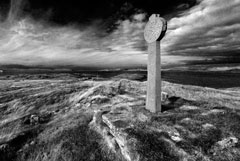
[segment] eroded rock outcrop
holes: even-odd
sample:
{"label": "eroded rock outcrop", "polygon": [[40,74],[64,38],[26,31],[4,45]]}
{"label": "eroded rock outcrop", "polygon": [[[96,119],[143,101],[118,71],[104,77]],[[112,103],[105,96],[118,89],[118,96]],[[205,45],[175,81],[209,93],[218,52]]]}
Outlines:
{"label": "eroded rock outcrop", "polygon": [[[129,110],[128,108],[121,107],[123,108],[117,108],[111,111],[96,111],[92,121],[89,125],[92,128],[102,135],[106,145],[116,154],[120,154],[128,161],[139,161],[149,159],[148,157],[149,153],[153,153],[154,151],[161,154],[154,156],[154,160],[172,158],[172,160],[176,160],[184,161],[192,158],[182,149],[177,147],[175,143],[181,141],[182,139],[178,131],[173,127],[162,125],[163,126],[158,128],[148,127],[144,127],[144,129],[139,129],[137,122],[143,121],[138,119],[138,115],[135,115],[133,110]],[[151,142],[156,144],[152,151],[151,147]],[[146,142],[142,139],[146,139],[150,144],[145,147]],[[146,123],[152,119],[146,119],[144,123]],[[146,117],[150,114],[141,113]],[[144,147],[146,151],[142,151],[141,147]],[[146,110],[145,113],[149,113]],[[145,132],[141,131],[145,129]],[[160,151],[164,149],[164,152]]]}
{"label": "eroded rock outcrop", "polygon": [[[240,103],[240,99],[237,92],[224,91],[191,86],[179,85],[166,82],[163,82],[163,91],[168,95],[162,102],[163,113],[151,113],[145,110],[146,94],[146,82],[142,82],[126,80],[114,81],[104,81],[98,82],[94,81],[64,80],[43,80],[33,81],[27,80],[18,82],[8,82],[4,85],[1,84],[0,101],[0,161],[6,161],[10,160],[27,161],[37,160],[48,161],[55,161],[64,160],[72,161],[76,160],[89,161],[165,161],[208,161],[217,160],[224,161],[229,159],[238,161],[240,157],[240,150],[239,146],[240,132],[239,127],[240,121],[240,112],[237,108]],[[226,107],[236,108],[234,110]]]}

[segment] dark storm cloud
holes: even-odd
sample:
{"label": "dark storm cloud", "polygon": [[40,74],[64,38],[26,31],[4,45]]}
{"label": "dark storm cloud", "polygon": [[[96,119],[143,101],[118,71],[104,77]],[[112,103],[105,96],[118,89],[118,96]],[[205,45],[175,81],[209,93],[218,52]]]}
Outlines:
{"label": "dark storm cloud", "polygon": [[[83,1],[71,0],[67,1],[63,0],[12,0],[19,8],[7,13],[5,11],[10,9],[10,1],[4,0],[0,2],[1,18],[5,17],[5,22],[0,24],[0,63],[13,63],[31,65],[72,65],[102,67],[122,67],[146,65],[147,60],[146,43],[143,37],[143,30],[148,17],[152,13],[159,13],[168,20],[168,31],[162,42],[162,63],[167,65],[172,64],[178,64],[210,62],[213,63],[220,62],[231,63],[238,61],[237,57],[240,49],[239,31],[240,25],[240,0],[173,0],[169,1],[149,0],[145,1],[133,0],[105,0],[101,1],[89,0]],[[6,25],[6,21],[11,21],[10,25]]]}
{"label": "dark storm cloud", "polygon": [[[132,0],[128,1],[122,0],[111,0],[95,1],[91,0],[83,1],[77,1],[71,0],[67,1],[59,0],[55,1],[51,0],[13,0],[5,3],[4,8],[8,8],[9,13],[0,15],[5,15],[5,21],[0,24],[0,57],[0,64],[13,64],[36,65],[73,65],[87,67],[136,67],[146,65],[146,44],[143,38],[143,30],[149,13],[155,11],[162,14],[173,15],[193,5],[196,1],[188,0],[181,0],[171,1],[167,3],[152,0],[146,1],[142,1]],[[0,6],[3,6],[1,1]]]}
{"label": "dark storm cloud", "polygon": [[3,0],[0,2],[0,6],[6,6],[3,8],[11,8],[15,13],[20,11],[21,9],[26,15],[30,15],[35,18],[44,18],[45,16],[51,21],[58,23],[78,22],[81,23],[95,19],[103,19],[115,21],[126,19],[140,10],[146,13],[151,14],[155,12],[165,15],[176,11],[183,10],[187,9],[196,4],[196,0],[173,0],[169,1],[149,0],[145,1],[141,0],[80,0],[82,1],[76,0],[22,0]]}
{"label": "dark storm cloud", "polygon": [[212,57],[221,55],[227,56],[231,56],[231,52],[235,53],[240,51],[240,42],[239,38],[240,34],[240,19],[239,15],[240,11],[240,0],[202,0],[198,5],[192,8],[188,11],[184,13],[179,17],[171,19],[169,23],[169,28],[168,43],[166,49],[166,53],[173,55],[198,56],[210,56]]}
{"label": "dark storm cloud", "polygon": [[0,31],[2,38],[0,35],[0,43],[2,44],[0,47],[0,64],[13,64],[36,65],[41,65],[52,66],[57,65],[59,66],[72,65],[84,67],[131,67],[142,66],[146,61],[144,56],[144,51],[135,49],[137,48],[136,42],[142,42],[142,29],[145,24],[141,21],[145,18],[145,14],[138,14],[131,17],[131,19],[117,22],[118,26],[116,30],[103,37],[99,37],[99,33],[98,24],[100,22],[95,22],[87,27],[81,28],[77,25],[55,26],[48,25],[28,18],[23,19],[6,28],[2,27]]}

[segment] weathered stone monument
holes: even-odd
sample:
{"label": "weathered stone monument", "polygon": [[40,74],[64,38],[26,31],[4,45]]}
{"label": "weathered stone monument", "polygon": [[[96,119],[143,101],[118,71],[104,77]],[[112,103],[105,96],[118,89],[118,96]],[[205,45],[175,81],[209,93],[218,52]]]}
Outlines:
{"label": "weathered stone monument", "polygon": [[161,70],[160,49],[160,41],[164,36],[166,32],[167,28],[167,23],[165,19],[161,18],[159,14],[153,14],[149,19],[149,21],[146,26],[144,32],[144,37],[148,44],[148,73],[147,90],[147,94],[146,109],[152,112],[157,112],[161,111]]}

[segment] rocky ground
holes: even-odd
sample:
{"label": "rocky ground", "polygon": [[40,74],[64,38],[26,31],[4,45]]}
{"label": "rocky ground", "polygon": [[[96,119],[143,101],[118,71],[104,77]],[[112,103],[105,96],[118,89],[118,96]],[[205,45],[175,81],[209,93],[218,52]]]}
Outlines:
{"label": "rocky ground", "polygon": [[220,90],[208,88],[175,84],[163,82],[163,91],[169,93],[169,98],[163,102],[163,112],[154,114],[150,113],[144,109],[146,96],[146,82],[142,82],[126,80],[100,81],[84,81],[77,79],[62,79],[52,79],[26,80],[22,79],[14,80],[0,80],[0,160],[3,161],[236,161],[240,160],[240,90],[236,88]]}

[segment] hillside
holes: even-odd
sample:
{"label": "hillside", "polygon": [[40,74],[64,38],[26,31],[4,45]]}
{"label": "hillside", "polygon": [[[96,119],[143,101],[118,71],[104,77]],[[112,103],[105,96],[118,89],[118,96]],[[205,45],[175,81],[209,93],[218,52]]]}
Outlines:
{"label": "hillside", "polygon": [[163,102],[163,113],[152,114],[145,110],[146,86],[146,82],[142,82],[126,80],[106,81],[83,81],[76,79],[62,79],[18,80],[0,80],[0,161],[7,161],[127,161],[225,161],[227,160],[236,161],[240,160],[240,90],[236,88],[221,90],[200,87],[175,84],[167,82],[163,82],[163,90],[169,94],[169,99]]}

